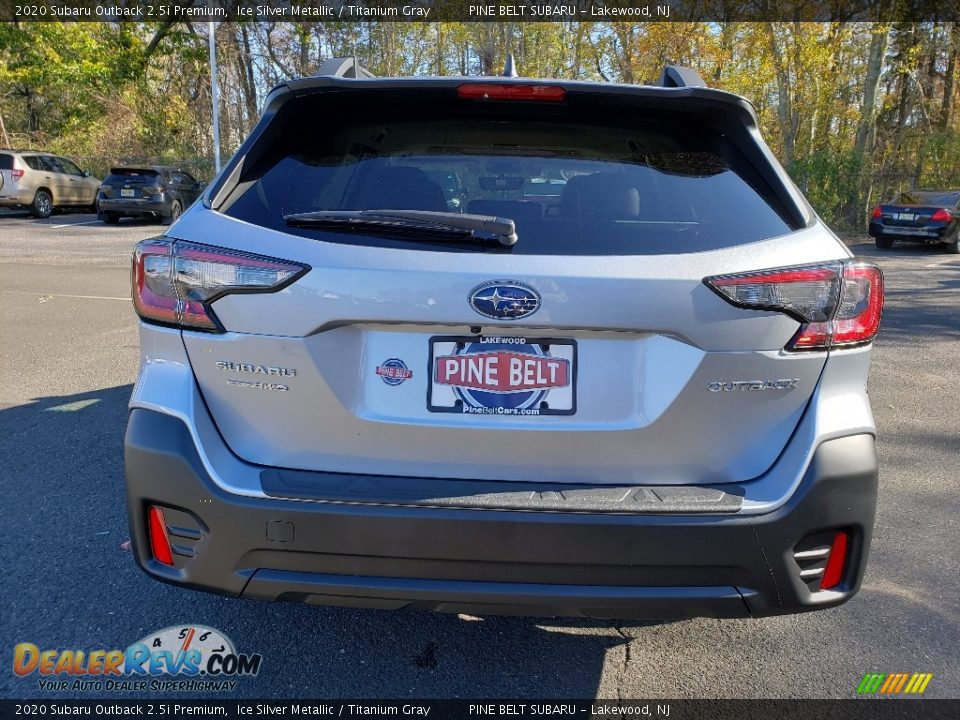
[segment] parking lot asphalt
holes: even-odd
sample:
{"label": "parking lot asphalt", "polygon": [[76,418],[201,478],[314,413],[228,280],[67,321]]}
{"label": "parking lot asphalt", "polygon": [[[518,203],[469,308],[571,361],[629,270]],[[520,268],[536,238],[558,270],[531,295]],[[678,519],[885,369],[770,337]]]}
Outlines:
{"label": "parking lot asphalt", "polygon": [[0,215],[0,365],[0,460],[4,506],[0,518],[0,653],[0,698],[78,697],[76,693],[41,692],[35,675],[21,680],[10,671],[13,645],[29,641],[43,648],[123,648],[154,630],[183,623],[205,624],[225,632],[242,652],[263,654],[263,670],[225,697],[457,698],[462,697],[584,698],[852,697],[865,672],[932,672],[928,697],[960,697],[960,487],[957,466],[960,450],[960,259],[937,248],[902,246],[879,252],[864,239],[851,245],[856,253],[878,262],[886,274],[887,308],[873,358],[870,393],[879,428],[881,491],[872,553],[861,593],[845,606],[816,613],[751,621],[699,619],[665,623],[626,623],[362,611],[231,599],[166,586],[144,577],[123,545],[128,538],[122,482],[122,443],[128,398],[138,369],[137,322],[128,298],[130,251],[137,240],[161,233],[163,227],[135,221],[106,227],[90,215],[57,215],[41,222],[24,215]]}

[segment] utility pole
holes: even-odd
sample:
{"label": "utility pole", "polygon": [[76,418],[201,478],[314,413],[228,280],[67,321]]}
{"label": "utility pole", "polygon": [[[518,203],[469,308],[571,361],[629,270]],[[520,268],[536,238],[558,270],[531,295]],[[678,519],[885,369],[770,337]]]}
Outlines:
{"label": "utility pole", "polygon": [[211,21],[208,24],[209,28],[208,32],[211,81],[212,110],[213,128],[213,141],[215,170],[218,174],[221,168],[220,145],[219,110],[219,96],[215,36],[215,23]]}

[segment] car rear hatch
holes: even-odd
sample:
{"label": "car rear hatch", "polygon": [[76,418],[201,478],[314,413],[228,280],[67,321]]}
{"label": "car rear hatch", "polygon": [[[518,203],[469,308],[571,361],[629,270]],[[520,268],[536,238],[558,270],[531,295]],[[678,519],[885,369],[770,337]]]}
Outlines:
{"label": "car rear hatch", "polygon": [[[263,122],[209,194],[216,209],[196,208],[175,227],[187,264],[216,258],[196,242],[297,263],[276,291],[230,293],[206,303],[215,332],[184,331],[183,338],[204,400],[226,442],[239,457],[264,466],[334,472],[486,480],[671,484],[741,482],[768,470],[789,440],[817,384],[827,353],[785,351],[803,324],[786,312],[740,308],[703,282],[709,276],[846,259],[847,252],[818,225],[803,230],[805,211],[757,134],[752,112],[737,98],[706,90],[600,89],[590,85],[564,84],[560,99],[476,96],[450,81],[327,82],[276,94]],[[314,226],[283,219],[309,212],[341,213],[383,209],[473,213],[515,220],[517,245],[400,228]],[[559,198],[529,198],[531,181],[561,186]],[[429,178],[455,174],[463,183],[454,199]]]}
{"label": "car rear hatch", "polygon": [[113,168],[108,176],[103,182],[100,189],[106,199],[136,199],[151,198],[157,194],[157,187],[161,181],[160,173],[155,169],[133,168]]}

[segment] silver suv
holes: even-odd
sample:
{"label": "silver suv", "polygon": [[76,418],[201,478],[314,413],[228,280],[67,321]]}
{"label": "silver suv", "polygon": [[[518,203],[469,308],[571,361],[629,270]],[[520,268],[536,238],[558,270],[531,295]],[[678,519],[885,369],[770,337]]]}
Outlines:
{"label": "silver suv", "polygon": [[80,168],[67,158],[39,152],[0,149],[0,207],[26,208],[37,218],[48,218],[55,208],[77,207],[95,210],[97,193],[101,181]]}
{"label": "silver suv", "polygon": [[198,202],[162,236],[139,243],[133,261],[133,298],[140,320],[142,365],[130,404],[126,459],[129,518],[138,564],[157,580],[235,596],[359,607],[603,617],[761,616],[831,607],[851,598],[862,580],[873,526],[877,485],[875,427],[865,386],[883,301],[882,273],[853,256],[814,213],[759,136],[756,114],[746,99],[704,87],[690,71],[669,67],[658,87],[502,78],[377,79],[324,76],[290,82],[272,91],[260,124]]}

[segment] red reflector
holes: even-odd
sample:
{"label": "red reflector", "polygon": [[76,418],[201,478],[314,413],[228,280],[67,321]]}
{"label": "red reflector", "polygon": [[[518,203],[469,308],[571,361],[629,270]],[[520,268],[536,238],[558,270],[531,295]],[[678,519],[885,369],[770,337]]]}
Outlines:
{"label": "red reflector", "polygon": [[11,177],[13,181],[19,181],[23,175],[25,171],[21,169],[12,169],[11,172]]}
{"label": "red reflector", "polygon": [[173,565],[172,551],[162,510],[159,506],[150,506],[148,510],[148,530],[152,556],[160,563],[169,566]]}
{"label": "red reflector", "polygon": [[878,206],[873,209],[872,216],[873,219],[878,219],[882,217],[882,212],[881,208]]}
{"label": "red reflector", "polygon": [[953,218],[952,214],[949,210],[945,209],[938,209],[931,217],[931,221],[937,221],[950,222]]}
{"label": "red reflector", "polygon": [[848,534],[844,531],[838,531],[834,537],[828,559],[820,585],[820,590],[827,590],[835,588],[841,583],[845,566],[848,543]]}
{"label": "red reflector", "polygon": [[463,99],[542,101],[556,102],[565,100],[565,91],[563,87],[548,85],[514,84],[472,83],[460,85],[458,89],[458,96]]}

